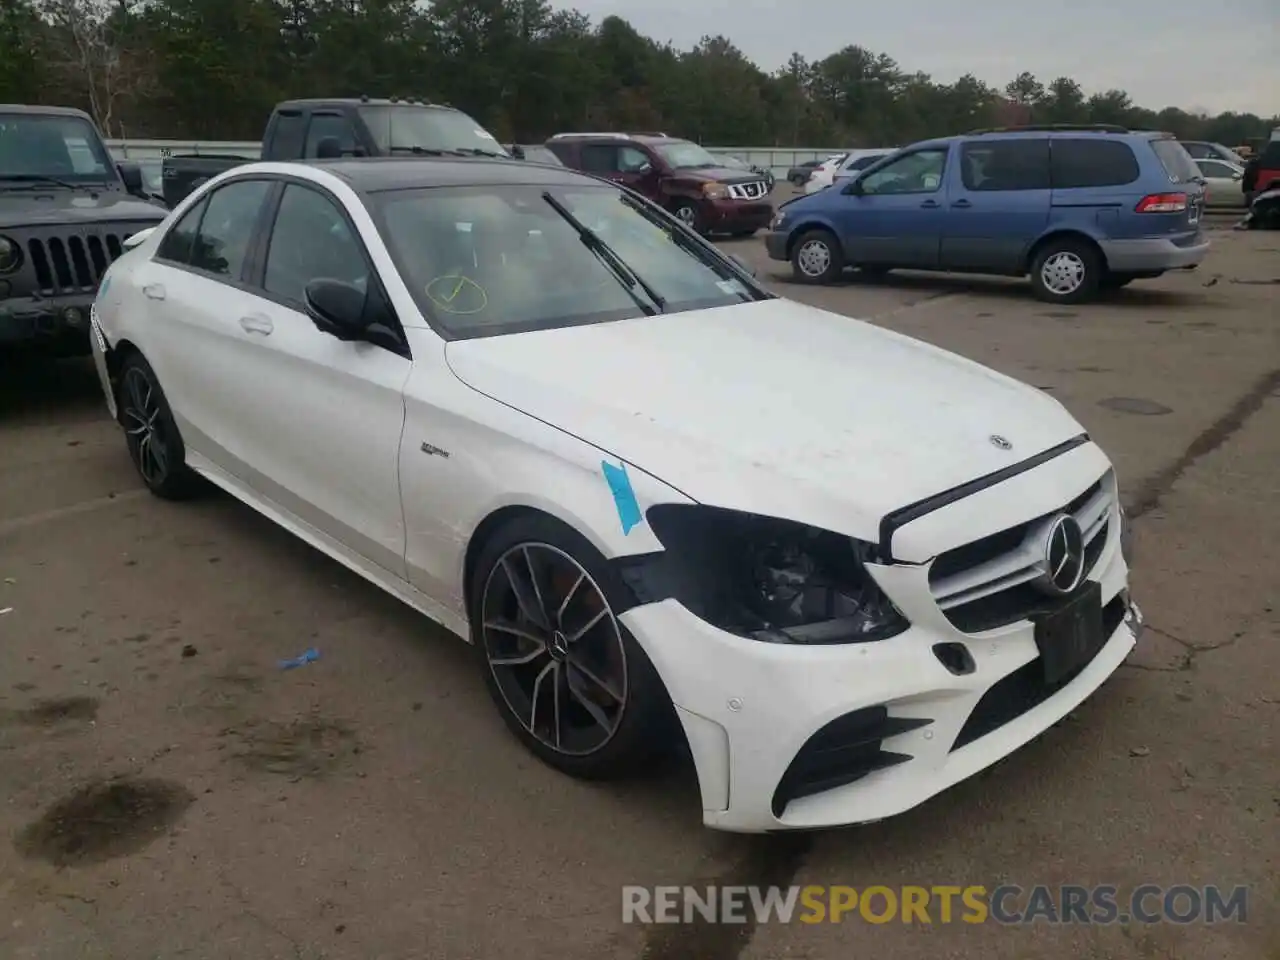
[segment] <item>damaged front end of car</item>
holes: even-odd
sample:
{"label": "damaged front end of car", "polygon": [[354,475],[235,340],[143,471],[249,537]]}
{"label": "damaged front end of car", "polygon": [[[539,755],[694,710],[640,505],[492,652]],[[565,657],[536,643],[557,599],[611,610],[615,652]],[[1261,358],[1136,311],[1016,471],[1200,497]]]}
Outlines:
{"label": "damaged front end of car", "polygon": [[615,560],[619,574],[640,605],[674,599],[700,619],[731,634],[761,642],[797,645],[822,645],[875,642],[901,634],[911,626],[865,568],[877,559],[877,546],[850,537],[787,520],[703,505],[661,504],[648,509],[646,518],[665,551]]}

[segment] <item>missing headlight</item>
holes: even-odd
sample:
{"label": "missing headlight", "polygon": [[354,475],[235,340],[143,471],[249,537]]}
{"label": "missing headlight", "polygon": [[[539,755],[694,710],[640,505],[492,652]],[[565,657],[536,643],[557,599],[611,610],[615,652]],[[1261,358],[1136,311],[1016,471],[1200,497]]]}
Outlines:
{"label": "missing headlight", "polygon": [[648,521],[666,549],[662,553],[620,561],[621,574],[642,603],[674,598],[708,623],[738,635],[769,642],[807,644],[866,642],[884,639],[906,630],[909,624],[866,571],[864,563],[874,556],[874,547],[848,537],[785,520],[702,506],[660,505],[649,509]]}

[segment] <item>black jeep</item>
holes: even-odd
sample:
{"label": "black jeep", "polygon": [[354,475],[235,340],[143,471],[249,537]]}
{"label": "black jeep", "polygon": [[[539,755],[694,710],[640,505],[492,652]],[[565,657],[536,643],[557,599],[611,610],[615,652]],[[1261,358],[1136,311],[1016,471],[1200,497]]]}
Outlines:
{"label": "black jeep", "polygon": [[145,194],[140,169],[133,163],[115,163],[88,114],[64,107],[0,105],[0,350],[26,347],[61,357],[89,353],[88,315],[102,275],[121,252],[126,237],[163,221],[167,211]]}

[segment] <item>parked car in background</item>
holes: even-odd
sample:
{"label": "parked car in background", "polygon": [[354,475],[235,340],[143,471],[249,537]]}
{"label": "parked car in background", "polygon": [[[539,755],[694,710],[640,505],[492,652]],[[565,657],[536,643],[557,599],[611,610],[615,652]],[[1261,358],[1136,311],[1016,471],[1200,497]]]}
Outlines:
{"label": "parked car in background", "polygon": [[853,178],[859,173],[895,151],[888,149],[883,150],[853,151],[833,170],[832,184],[838,184]]}
{"label": "parked car in background", "polygon": [[1246,206],[1246,199],[1242,184],[1245,168],[1219,159],[1199,159],[1196,164],[1206,182],[1206,206],[1212,208],[1242,208]]}
{"label": "parked car in background", "polygon": [[773,215],[768,183],[757,173],[727,166],[699,144],[666,135],[609,133],[560,133],[546,143],[568,167],[613,180],[653,200],[696,232],[748,236],[767,226]]}
{"label": "parked car in background", "polygon": [[833,181],[835,170],[847,159],[847,154],[842,153],[828,158],[814,169],[803,186],[805,193],[810,194],[826,188]]}
{"label": "parked car in background", "polygon": [[1194,160],[1213,159],[1224,161],[1231,164],[1242,167],[1247,160],[1236,151],[1219,143],[1204,141],[1189,141],[1183,140],[1179,141]]}
{"label": "parked car in background", "polygon": [[1030,276],[1035,295],[1052,303],[1078,303],[1091,299],[1098,291],[1200,264],[1211,244],[1200,228],[1204,197],[1200,171],[1178,141],[1165,134],[1098,126],[1008,128],[918,143],[876,163],[846,184],[783,204],[765,241],[771,258],[791,261],[798,282],[831,283],[848,264],[878,274],[897,268]]}
{"label": "parked car in background", "polygon": [[1264,145],[1259,155],[1257,163],[1258,167],[1254,189],[1258,193],[1280,187],[1280,133],[1272,134],[1272,139]]}
{"label": "parked car in background", "polygon": [[514,158],[531,162],[546,163],[563,167],[563,163],[555,153],[542,144],[505,144],[505,148]]}
{"label": "parked car in background", "polygon": [[810,177],[818,166],[838,155],[804,161],[789,168],[786,179],[795,186],[802,186]]}
{"label": "parked car in background", "polygon": [[419,100],[359,98],[353,99],[308,99],[287,101],[277,105],[267,124],[258,158],[227,155],[166,157],[163,162],[164,200],[171,208],[177,205],[191,190],[224,171],[254,160],[268,161],[409,155],[424,156],[438,155],[510,157],[494,137],[471,117],[455,108]]}
{"label": "parked car in background", "polygon": [[160,223],[167,213],[148,198],[139,166],[129,161],[114,161],[88,113],[64,107],[0,104],[0,349],[22,348],[53,356],[86,355],[89,351],[89,310],[102,277],[122,253],[124,241],[133,234]]}
{"label": "parked car in background", "polygon": [[[114,266],[94,312],[94,366],[141,485],[166,500],[198,493],[203,477],[473,646],[474,668],[512,736],[549,768],[588,779],[635,777],[657,754],[691,754],[705,825],[750,834],[879,820],[908,810],[997,762],[1070,714],[1122,666],[1144,622],[1130,595],[1130,540],[1111,461],[1061,403],[1041,390],[904,335],[775,296],[733,260],[634,193],[563,168],[444,159],[250,165],[208,183]],[[450,781],[479,796],[490,785],[491,762],[452,767]],[[1047,777],[1066,787],[1074,769],[1052,750],[1029,751]],[[461,721],[447,734],[474,750],[489,734]],[[473,686],[442,674],[422,680],[443,697]],[[169,509],[152,515],[162,537],[191,524]],[[985,801],[1015,816],[1026,812],[1008,795]],[[409,737],[440,735],[415,723]]]}
{"label": "parked car in background", "polygon": [[734,155],[721,153],[713,154],[716,159],[721,160],[727,168],[750,171],[762,177],[765,181],[770,191],[774,188],[776,177],[769,168],[752,163]]}

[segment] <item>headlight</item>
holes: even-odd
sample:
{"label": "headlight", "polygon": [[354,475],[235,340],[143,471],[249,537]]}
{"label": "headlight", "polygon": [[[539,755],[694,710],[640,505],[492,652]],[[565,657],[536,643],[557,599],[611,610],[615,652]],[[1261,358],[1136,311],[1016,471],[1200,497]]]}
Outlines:
{"label": "headlight", "polygon": [[707,183],[702,186],[702,192],[707,199],[716,200],[728,198],[729,194],[728,188],[725,184],[719,183]]}
{"label": "headlight", "polygon": [[874,547],[848,537],[784,520],[711,507],[669,504],[652,507],[646,517],[665,549],[662,553],[619,561],[621,574],[642,604],[672,598],[712,625],[743,637],[769,642],[805,645],[868,642],[886,639],[907,630],[910,624],[878,587],[864,565],[874,554]]}
{"label": "headlight", "polygon": [[1132,526],[1129,518],[1122,505],[1120,511],[1120,540],[1123,557],[1127,566],[1132,570],[1134,553],[1132,535]]}
{"label": "headlight", "polygon": [[21,264],[22,258],[21,247],[13,241],[5,237],[0,237],[0,274],[5,274],[15,272]]}
{"label": "headlight", "polygon": [[786,213],[779,211],[775,215],[770,227],[773,231],[781,228],[786,218]]}

